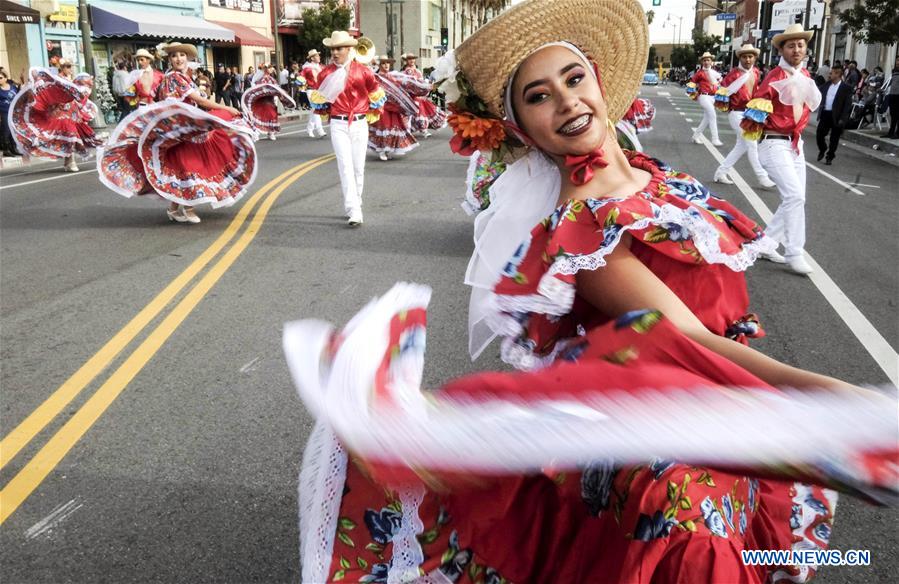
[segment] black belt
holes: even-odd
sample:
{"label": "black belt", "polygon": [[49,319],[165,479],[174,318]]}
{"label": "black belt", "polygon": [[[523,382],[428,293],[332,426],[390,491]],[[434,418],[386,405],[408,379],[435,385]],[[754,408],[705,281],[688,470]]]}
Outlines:
{"label": "black belt", "polygon": [[330,116],[332,120],[340,120],[347,121],[351,118],[353,121],[357,121],[361,120],[366,119],[366,114],[354,114],[353,116],[341,115],[334,115]]}
{"label": "black belt", "polygon": [[786,140],[791,141],[792,137],[778,134],[764,134],[761,139],[762,141],[768,139],[782,140]]}

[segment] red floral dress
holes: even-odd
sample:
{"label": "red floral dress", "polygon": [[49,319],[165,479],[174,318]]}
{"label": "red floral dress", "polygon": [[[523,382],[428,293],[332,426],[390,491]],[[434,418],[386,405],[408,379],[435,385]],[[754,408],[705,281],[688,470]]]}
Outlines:
{"label": "red floral dress", "polygon": [[416,148],[419,144],[411,132],[411,119],[418,115],[419,108],[417,98],[429,94],[430,86],[421,80],[402,73],[391,72],[387,75],[376,74],[379,83],[384,90],[387,98],[380,118],[369,126],[369,139],[368,148],[374,152],[402,155]]}
{"label": "red floral dress", "polygon": [[245,91],[241,97],[242,107],[251,125],[258,131],[268,133],[280,131],[279,117],[275,100],[279,99],[286,108],[297,108],[294,99],[278,86],[274,78],[266,73],[257,83]]}
{"label": "red floral dress", "polygon": [[20,152],[27,156],[62,158],[78,155],[86,156],[89,151],[102,143],[95,135],[89,123],[97,114],[96,106],[89,100],[93,79],[85,74],[78,75],[74,81],[55,75],[51,71],[41,68],[32,68],[29,73],[30,83],[17,94],[10,105],[9,115],[12,134]]}
{"label": "red floral dress", "polygon": [[127,197],[150,194],[177,203],[190,206],[209,203],[214,207],[231,205],[241,198],[255,178],[257,162],[252,130],[239,118],[224,110],[205,111],[184,101],[198,89],[185,74],[169,71],[161,88],[162,101],[139,108],[121,121],[112,133],[106,146],[98,150],[98,169],[101,182],[117,193]]}
{"label": "red floral dress", "polygon": [[[438,130],[444,127],[447,122],[447,117],[446,112],[438,108],[426,95],[415,97],[415,100],[418,105],[418,111],[412,120],[412,126],[415,131]],[[419,80],[424,80],[422,73],[415,67],[406,67],[403,71],[404,74]]]}
{"label": "red floral dress", "polygon": [[[304,576],[323,581],[385,582],[421,576],[423,582],[730,582],[805,581],[815,573],[809,566],[752,567],[743,565],[740,552],[745,549],[822,549],[828,546],[837,496],[832,490],[792,481],[766,480],[739,473],[660,460],[622,467],[603,459],[584,464],[579,472],[559,473],[546,469],[522,476],[457,476],[416,471],[428,488],[390,487],[402,473],[356,458],[318,426],[306,452],[300,486]],[[569,202],[533,229],[496,286],[496,326],[504,331],[503,358],[530,373],[482,373],[448,383],[439,395],[463,402],[501,396],[526,402],[584,391],[707,386],[768,387],[760,379],[684,336],[656,310],[642,310],[609,319],[577,297],[575,274],[582,269],[599,269],[626,231],[632,236],[632,251],[695,312],[711,331],[742,341],[761,334],[757,319],[747,314],[748,298],[742,273],[769,244],[757,225],[693,179],[643,155],[630,154],[631,165],[649,171],[653,178],[643,190],[629,196]],[[304,498],[304,492],[318,481],[317,499]],[[396,351],[402,352],[403,335],[396,335]]]}

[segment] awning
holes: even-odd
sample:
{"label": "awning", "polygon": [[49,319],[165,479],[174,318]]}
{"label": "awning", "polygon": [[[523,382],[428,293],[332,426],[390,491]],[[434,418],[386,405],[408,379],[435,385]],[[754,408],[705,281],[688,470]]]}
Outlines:
{"label": "awning", "polygon": [[178,15],[173,15],[169,13],[105,8],[90,5],[92,20],[92,33],[94,37],[142,37],[169,38],[175,40],[208,40],[233,42],[235,37],[233,31],[197,17]]}
{"label": "awning", "polygon": [[41,19],[40,12],[20,4],[7,0],[0,0],[0,23],[23,24],[41,24]]}
{"label": "awning", "polygon": [[218,21],[209,21],[220,26],[232,30],[235,36],[234,40],[237,44],[249,46],[267,47],[274,48],[274,41],[257,32],[253,29],[245,25],[237,23]]}

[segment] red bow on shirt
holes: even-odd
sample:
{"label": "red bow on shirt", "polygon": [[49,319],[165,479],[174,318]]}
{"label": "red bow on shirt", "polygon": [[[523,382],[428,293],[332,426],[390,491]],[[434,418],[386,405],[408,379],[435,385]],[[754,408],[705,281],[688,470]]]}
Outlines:
{"label": "red bow on shirt", "polygon": [[581,186],[591,181],[594,175],[593,168],[603,168],[608,165],[603,156],[603,150],[599,148],[588,154],[578,156],[566,155],[565,162],[565,167],[571,169],[570,180],[575,186]]}

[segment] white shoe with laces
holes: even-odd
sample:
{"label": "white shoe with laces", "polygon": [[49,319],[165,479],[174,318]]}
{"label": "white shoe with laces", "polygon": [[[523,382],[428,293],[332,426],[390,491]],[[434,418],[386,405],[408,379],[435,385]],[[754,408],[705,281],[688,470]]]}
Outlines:
{"label": "white shoe with laces", "polygon": [[726,171],[719,168],[715,172],[713,180],[717,183],[728,184],[735,184],[729,177]]}
{"label": "white shoe with laces", "polygon": [[776,187],[776,183],[771,180],[769,176],[766,175],[762,176],[758,176],[758,180],[760,187],[767,189],[771,189]]}

